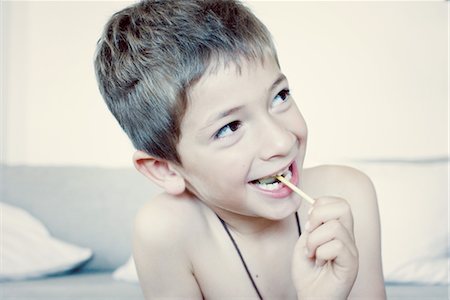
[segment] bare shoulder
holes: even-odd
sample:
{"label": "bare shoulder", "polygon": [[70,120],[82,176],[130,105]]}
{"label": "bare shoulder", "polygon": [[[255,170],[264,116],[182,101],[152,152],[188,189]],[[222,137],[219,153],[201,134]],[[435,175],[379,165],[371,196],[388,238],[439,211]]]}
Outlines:
{"label": "bare shoulder", "polygon": [[[134,252],[141,251],[147,253],[153,252],[156,255],[167,255],[168,253],[175,254],[176,252],[183,253],[189,248],[193,231],[200,235],[204,227],[202,223],[203,217],[199,202],[196,198],[186,194],[178,196],[163,193],[148,201],[139,211],[134,219],[133,238],[133,244]],[[177,249],[177,251],[166,252],[170,249]]]}
{"label": "bare shoulder", "polygon": [[374,236],[373,244],[380,245],[378,236],[380,229],[377,199],[375,190],[371,180],[366,174],[352,167],[336,165],[324,165],[315,167],[309,169],[305,169],[304,184],[305,191],[314,197],[329,196],[338,197],[344,199],[350,205],[354,221],[355,237],[365,242],[369,242],[370,239],[364,238],[364,236]]}
{"label": "bare shoulder", "polygon": [[[374,208],[373,205],[376,205],[376,193],[372,181],[366,174],[359,170],[352,167],[340,165],[321,165],[310,168],[304,169],[304,188],[314,196],[333,196],[340,197],[348,201],[352,207],[369,206],[368,208]],[[371,209],[367,210],[363,209],[361,213],[372,211]],[[376,206],[374,211],[377,211]]]}
{"label": "bare shoulder", "polygon": [[[134,221],[134,233],[139,238],[146,239],[153,238],[151,239],[161,238],[168,242],[176,242],[180,237],[185,236],[183,229],[189,229],[185,225],[189,223],[195,226],[195,222],[198,218],[200,212],[197,201],[193,198],[187,195],[179,196],[175,196],[163,193],[148,201],[138,212]],[[166,237],[169,235],[174,238],[169,241]]]}
{"label": "bare shoulder", "polygon": [[141,208],[135,218],[133,238],[133,253],[142,290],[146,298],[163,298],[174,294],[189,298],[199,298],[201,294],[193,274],[189,254],[190,239],[193,229],[198,221],[200,215],[198,204],[195,199],[186,195],[177,197],[166,194],[161,194],[150,201]]}

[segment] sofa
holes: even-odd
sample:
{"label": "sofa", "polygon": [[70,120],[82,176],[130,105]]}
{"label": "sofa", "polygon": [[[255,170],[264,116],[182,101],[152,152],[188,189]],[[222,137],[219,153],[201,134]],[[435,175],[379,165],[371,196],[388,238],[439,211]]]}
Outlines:
{"label": "sofa", "polygon": [[[130,260],[132,223],[133,217],[141,206],[161,191],[135,170],[131,168],[114,168],[63,166],[14,166],[2,165],[0,171],[0,202],[26,211],[48,229],[49,236],[81,249],[88,254],[86,259],[63,270],[54,270],[44,274],[14,278],[2,278],[0,282],[0,299],[10,300],[52,299],[66,300],[73,299],[144,299],[138,283],[134,280],[127,280],[127,277],[113,276],[119,267],[123,267]],[[389,299],[448,299],[448,284],[429,282],[400,281],[391,280],[386,286]],[[35,250],[34,246],[25,245],[13,253],[24,251],[27,260]],[[2,237],[4,242],[8,242],[8,229]],[[6,221],[8,216],[4,216],[1,221],[8,226]]]}
{"label": "sofa", "polygon": [[131,253],[131,242],[132,220],[140,206],[159,191],[134,169],[115,169],[88,167],[49,167],[3,166],[1,170],[1,201],[25,209],[46,226],[53,237],[68,243],[92,250],[92,257],[83,264],[66,271],[37,278],[14,280],[5,280],[1,282],[0,299],[143,299],[139,284],[113,279],[113,271],[126,262]]}

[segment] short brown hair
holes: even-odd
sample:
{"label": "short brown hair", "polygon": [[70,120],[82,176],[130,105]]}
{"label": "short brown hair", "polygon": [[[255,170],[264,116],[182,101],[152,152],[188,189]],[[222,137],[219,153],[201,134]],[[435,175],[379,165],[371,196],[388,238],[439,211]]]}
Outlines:
{"label": "short brown hair", "polygon": [[100,91],[108,107],[131,140],[135,148],[157,157],[181,164],[176,148],[180,135],[180,124],[186,109],[188,88],[200,79],[211,65],[232,62],[239,64],[240,59],[262,59],[269,50],[276,59],[276,54],[270,34],[264,24],[256,18],[250,10],[238,1],[218,0],[147,0],[132,5],[116,13],[110,18],[98,43],[95,58],[95,69]]}

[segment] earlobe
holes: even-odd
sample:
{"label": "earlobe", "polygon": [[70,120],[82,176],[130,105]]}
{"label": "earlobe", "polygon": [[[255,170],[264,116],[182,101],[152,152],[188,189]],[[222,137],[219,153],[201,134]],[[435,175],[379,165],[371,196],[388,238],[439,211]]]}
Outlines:
{"label": "earlobe", "polygon": [[167,161],[162,159],[156,158],[142,151],[139,150],[134,153],[133,157],[133,161],[134,165],[138,171],[151,180],[156,184],[162,188],[168,193],[174,195],[178,195],[184,192],[186,187],[184,177]]}

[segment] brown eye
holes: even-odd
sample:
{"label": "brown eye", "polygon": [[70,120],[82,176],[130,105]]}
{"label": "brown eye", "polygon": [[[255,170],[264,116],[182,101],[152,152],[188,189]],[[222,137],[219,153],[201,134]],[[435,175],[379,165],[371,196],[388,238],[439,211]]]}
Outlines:
{"label": "brown eye", "polygon": [[290,90],[288,89],[282,89],[274,98],[272,104],[272,106],[276,106],[284,102],[286,102],[290,95]]}
{"label": "brown eye", "polygon": [[231,134],[237,130],[241,127],[241,122],[239,121],[235,121],[231,122],[226,125],[219,130],[217,132],[214,136],[215,139],[218,139],[223,138]]}

